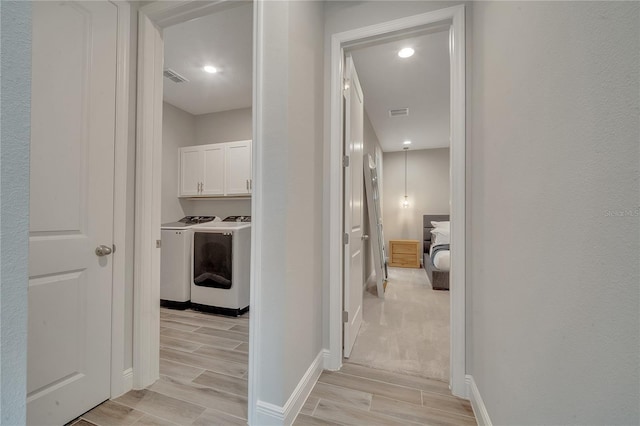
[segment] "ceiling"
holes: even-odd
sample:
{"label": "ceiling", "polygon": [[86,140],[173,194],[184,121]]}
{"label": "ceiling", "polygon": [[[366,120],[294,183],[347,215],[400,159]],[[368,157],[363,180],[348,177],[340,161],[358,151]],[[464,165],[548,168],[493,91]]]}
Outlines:
{"label": "ceiling", "polygon": [[[364,105],[384,152],[401,151],[405,140],[411,140],[410,150],[449,147],[449,50],[448,31],[441,31],[356,49],[351,52],[364,95]],[[388,110],[409,107],[409,116],[390,118]],[[414,55],[405,59],[398,57],[398,51],[405,47],[412,47],[415,51]]]}
{"label": "ceiling", "polygon": [[[189,113],[197,115],[252,106],[252,41],[253,9],[251,3],[241,5],[217,13],[166,28],[164,32],[164,69],[170,68],[188,80],[184,83],[175,83],[166,78],[163,79],[164,95],[165,101]],[[221,70],[215,74],[210,74],[203,71],[204,65],[212,65]]]}

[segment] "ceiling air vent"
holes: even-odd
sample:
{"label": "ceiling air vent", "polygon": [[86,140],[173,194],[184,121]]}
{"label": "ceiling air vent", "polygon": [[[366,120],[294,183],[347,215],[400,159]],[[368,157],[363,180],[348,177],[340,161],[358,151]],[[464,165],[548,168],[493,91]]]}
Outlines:
{"label": "ceiling air vent", "polygon": [[393,109],[389,110],[389,116],[393,118],[393,117],[397,117],[408,116],[409,114],[409,109],[407,108],[400,108],[398,109]]}
{"label": "ceiling air vent", "polygon": [[173,70],[171,69],[165,69],[163,72],[163,76],[167,78],[176,83],[181,83],[188,82],[188,80]]}

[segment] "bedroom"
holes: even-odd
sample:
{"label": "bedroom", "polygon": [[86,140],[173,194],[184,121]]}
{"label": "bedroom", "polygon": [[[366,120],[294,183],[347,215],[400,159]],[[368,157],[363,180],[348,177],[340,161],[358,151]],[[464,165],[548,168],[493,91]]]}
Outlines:
{"label": "bedroom", "polygon": [[[444,249],[448,243],[448,216],[450,212],[450,119],[448,31],[433,29],[355,47],[350,51],[363,94],[363,148],[365,165],[370,157],[378,171],[381,215],[388,276],[384,298],[377,298],[373,245],[369,242],[375,237],[367,218],[371,209],[365,196],[363,231],[365,235],[363,270],[366,290],[363,299],[363,319],[352,349],[346,362],[449,382],[450,337],[448,263],[448,249],[436,254],[434,266],[429,255],[432,241]],[[433,234],[431,221],[439,222],[440,228]],[[414,52],[402,51],[410,47]]]}

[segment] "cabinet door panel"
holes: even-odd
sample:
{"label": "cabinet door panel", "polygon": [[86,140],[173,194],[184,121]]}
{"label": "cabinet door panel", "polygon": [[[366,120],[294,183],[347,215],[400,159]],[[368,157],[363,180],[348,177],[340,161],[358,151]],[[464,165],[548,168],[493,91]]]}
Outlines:
{"label": "cabinet door panel", "polygon": [[226,151],[226,195],[247,195],[251,193],[251,141],[241,141],[227,144]]}
{"label": "cabinet door panel", "polygon": [[199,185],[202,181],[202,177],[204,168],[204,162],[202,156],[202,149],[199,147],[190,147],[186,148],[182,148],[180,152],[181,164],[180,196],[196,196],[201,195],[199,191]]}
{"label": "cabinet door panel", "polygon": [[225,167],[224,160],[224,153],[225,149],[224,144],[219,144],[215,145],[207,145],[204,149],[203,155],[204,157],[203,188],[201,195],[224,195],[224,171]]}

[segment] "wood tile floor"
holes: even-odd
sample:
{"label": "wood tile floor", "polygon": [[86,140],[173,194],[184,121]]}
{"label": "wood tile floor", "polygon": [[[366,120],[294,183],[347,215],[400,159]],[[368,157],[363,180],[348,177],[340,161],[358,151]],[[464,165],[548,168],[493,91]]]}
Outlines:
{"label": "wood tile floor", "polygon": [[416,424],[427,425],[477,425],[471,406],[468,401],[452,396],[446,383],[434,380],[375,369],[346,362],[339,372],[324,371],[303,407],[294,424],[299,426],[316,425],[410,425]]}
{"label": "wood tile floor", "polygon": [[139,426],[192,425],[197,426],[220,425],[247,425],[248,313],[238,318],[220,316],[190,311],[180,311],[161,308],[160,327],[160,379],[147,389],[131,391],[120,397],[106,402],[81,416],[71,424],[75,426]]}
{"label": "wood tile floor", "polygon": [[[221,425],[246,425],[247,419],[248,315],[237,318],[222,317],[190,311],[178,311],[161,309],[160,379],[147,389],[131,391],[121,397],[106,402],[84,414],[70,424],[77,426],[142,426],[189,425],[198,426]],[[406,425],[417,424],[440,425],[476,425],[469,402],[451,396],[447,385],[443,382],[346,363],[340,372],[323,372],[296,421],[295,425]]]}

